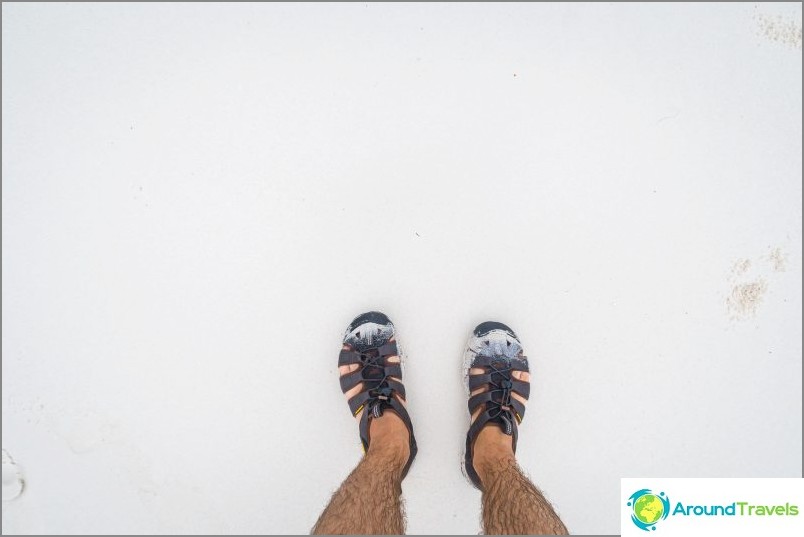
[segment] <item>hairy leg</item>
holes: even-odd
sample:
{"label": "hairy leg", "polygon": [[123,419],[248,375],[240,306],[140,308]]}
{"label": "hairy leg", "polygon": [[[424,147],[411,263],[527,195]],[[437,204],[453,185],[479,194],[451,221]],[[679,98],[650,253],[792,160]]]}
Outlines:
{"label": "hairy leg", "polygon": [[404,517],[401,496],[401,474],[409,455],[408,432],[402,420],[392,412],[386,412],[382,417],[373,419],[370,426],[371,442],[368,452],[332,497],[312,530],[312,534],[404,534]]}
{"label": "hairy leg", "polygon": [[[512,445],[512,437],[504,434],[498,426],[491,423],[481,430],[475,441],[473,465],[483,483],[482,506],[483,532],[490,535],[509,534],[568,534],[568,531],[551,505],[537,488],[522,472],[517,464]],[[511,376],[522,381],[529,381],[530,376],[528,372],[514,371]],[[483,369],[471,368],[470,375],[483,373]],[[514,392],[512,396],[524,404],[526,400]],[[482,411],[482,407],[477,409],[471,419],[476,419]],[[482,388],[473,391],[472,395],[487,390]]]}
{"label": "hairy leg", "polygon": [[523,474],[517,465],[511,444],[511,437],[506,435],[496,426],[490,426],[483,429],[478,436],[475,446],[474,466],[483,483],[482,506],[483,529],[485,534],[540,534],[565,535],[569,532],[542,493]]}

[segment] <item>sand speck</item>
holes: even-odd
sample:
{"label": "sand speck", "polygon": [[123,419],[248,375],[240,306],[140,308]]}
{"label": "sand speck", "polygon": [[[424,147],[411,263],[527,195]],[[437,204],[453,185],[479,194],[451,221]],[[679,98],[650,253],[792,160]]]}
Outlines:
{"label": "sand speck", "polygon": [[734,319],[746,319],[754,316],[759,305],[762,301],[764,295],[767,289],[767,283],[761,278],[754,281],[735,285],[730,294],[726,299],[726,305],[728,309],[730,317]]}
{"label": "sand speck", "polygon": [[784,272],[786,268],[786,257],[780,248],[777,247],[771,251],[768,257],[772,267],[775,272]]}
{"label": "sand speck", "polygon": [[734,264],[732,270],[732,276],[739,276],[743,275],[749,271],[751,267],[751,263],[750,259],[744,258],[746,259],[738,259]]}
{"label": "sand speck", "polygon": [[793,18],[784,17],[781,15],[774,15],[760,14],[755,17],[758,29],[758,33],[766,38],[766,39],[786,45],[792,48],[802,49],[802,28],[800,22]]}

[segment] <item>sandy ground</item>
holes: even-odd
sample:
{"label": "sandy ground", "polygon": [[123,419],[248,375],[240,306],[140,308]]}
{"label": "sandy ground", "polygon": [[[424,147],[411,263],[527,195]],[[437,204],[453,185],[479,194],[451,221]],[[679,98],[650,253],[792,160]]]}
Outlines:
{"label": "sandy ground", "polygon": [[459,472],[466,421],[460,362],[468,331],[481,320],[501,319],[519,331],[534,369],[532,402],[521,431],[520,461],[575,533],[618,533],[620,477],[801,476],[802,71],[800,5],[675,5],[121,5],[3,4],[2,399],[3,533],[197,532],[305,533],[361,454],[357,433],[336,381],[336,360],[342,331],[354,314],[377,307],[394,318],[407,356],[406,383],[421,453],[404,485],[410,533],[477,533],[480,497]]}

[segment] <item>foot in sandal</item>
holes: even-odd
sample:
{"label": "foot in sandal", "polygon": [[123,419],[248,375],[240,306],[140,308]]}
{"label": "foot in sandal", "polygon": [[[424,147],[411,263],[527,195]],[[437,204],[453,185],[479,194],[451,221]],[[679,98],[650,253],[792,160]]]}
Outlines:
{"label": "foot in sandal", "polygon": [[411,421],[405,405],[405,389],[402,383],[402,371],[393,323],[381,312],[368,312],[355,317],[346,330],[339,359],[340,382],[342,390],[347,398],[351,412],[358,420],[361,441],[365,452],[392,444],[400,449],[406,462],[402,474],[403,479],[418,452]]}
{"label": "foot in sandal", "polygon": [[464,469],[467,476],[478,489],[483,489],[481,476],[483,464],[493,460],[514,459],[518,437],[518,427],[525,415],[525,405],[530,391],[528,362],[519,339],[513,330],[503,323],[488,321],[477,326],[469,340],[464,358],[464,364],[469,394],[468,404],[471,420],[466,442]]}

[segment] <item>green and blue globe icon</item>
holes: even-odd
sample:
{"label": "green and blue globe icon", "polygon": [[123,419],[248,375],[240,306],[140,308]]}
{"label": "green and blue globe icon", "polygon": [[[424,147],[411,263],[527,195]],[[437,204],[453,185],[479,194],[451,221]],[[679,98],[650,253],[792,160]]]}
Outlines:
{"label": "green and blue globe icon", "polygon": [[632,521],[636,526],[645,531],[656,530],[655,524],[668,516],[670,508],[670,503],[668,498],[664,492],[655,493],[649,489],[641,489],[630,496],[627,506],[631,507],[631,517]]}

